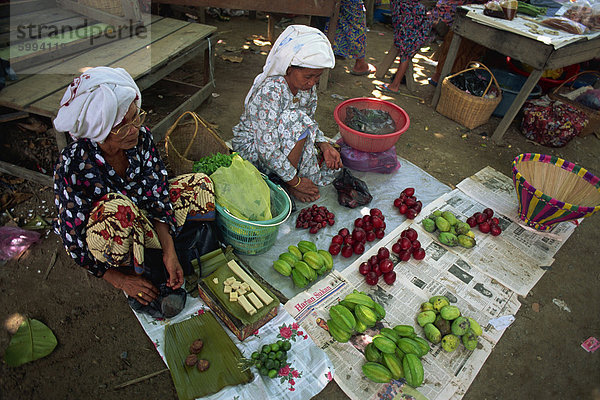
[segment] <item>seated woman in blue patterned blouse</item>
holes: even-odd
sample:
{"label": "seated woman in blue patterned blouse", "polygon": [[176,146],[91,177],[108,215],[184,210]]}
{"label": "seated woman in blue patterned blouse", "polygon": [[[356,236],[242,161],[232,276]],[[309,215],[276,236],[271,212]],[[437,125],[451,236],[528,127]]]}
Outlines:
{"label": "seated woman in blue patterned blouse", "polygon": [[327,140],[314,119],[317,103],[316,85],[324,68],[333,68],[335,62],[334,55],[327,37],[317,29],[302,25],[290,25],[278,38],[268,56],[262,73],[257,76],[245,100],[245,109],[239,123],[233,129],[232,147],[240,156],[256,165],[258,169],[267,174],[276,174],[286,185],[291,194],[302,202],[312,202],[320,197],[318,186],[323,186],[332,182],[338,169],[342,167],[340,155]]}
{"label": "seated woman in blue patterned blouse", "polygon": [[54,174],[55,202],[59,213],[54,226],[62,239],[67,252],[75,262],[97,277],[101,277],[143,305],[147,305],[159,297],[159,289],[144,275],[144,249],[162,249],[162,260],[167,271],[166,285],[175,291],[183,285],[183,271],[175,251],[173,237],[188,219],[205,221],[214,219],[214,194],[211,180],[203,174],[183,175],[167,181],[167,172],[148,129],[143,126],[145,112],[140,109],[141,93],[131,76],[122,68],[95,67],[86,71],[67,88],[54,123],[56,130],[67,132],[76,140],[62,150]]}

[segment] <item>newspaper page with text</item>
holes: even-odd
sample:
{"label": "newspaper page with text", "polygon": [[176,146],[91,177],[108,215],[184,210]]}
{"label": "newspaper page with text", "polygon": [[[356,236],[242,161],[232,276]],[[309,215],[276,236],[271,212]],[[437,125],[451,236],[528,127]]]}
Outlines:
{"label": "newspaper page with text", "polygon": [[[488,167],[458,185],[457,189],[443,195],[428,205],[414,221],[406,220],[341,272],[333,271],[325,278],[287,302],[284,307],[302,326],[316,344],[327,353],[336,368],[335,381],[350,398],[358,400],[391,399],[396,395],[414,390],[406,385],[403,379],[384,384],[373,383],[362,374],[361,366],[365,362],[364,349],[381,328],[404,324],[412,325],[419,336],[424,337],[423,329],[415,322],[421,304],[434,295],[443,295],[460,308],[462,314],[478,321],[484,330],[476,350],[468,351],[462,345],[452,353],[444,352],[440,345],[430,344],[432,350],[422,358],[425,374],[424,384],[416,390],[424,397],[431,400],[461,399],[505,331],[493,328],[489,321],[499,317],[516,314],[520,306],[518,295],[525,296],[544,274],[543,266],[551,265],[555,254],[573,231],[569,226],[557,228],[551,236],[523,228],[516,215],[516,196],[510,194],[513,181]],[[477,243],[473,249],[445,246],[438,241],[436,234],[425,232],[420,222],[436,209],[452,211],[461,221],[487,207],[493,208],[503,230],[500,236],[493,236],[474,231]],[[328,334],[326,321],[329,317],[329,309],[354,290],[363,291],[386,309],[386,317],[362,334],[356,334],[346,343],[338,343]],[[359,265],[377,253],[380,247],[386,247],[390,252],[397,278],[393,285],[387,285],[381,279],[376,286],[369,286],[358,271]],[[423,260],[400,261],[391,250],[403,231],[410,227],[417,231],[419,240],[427,255]],[[334,262],[343,262],[343,258],[336,258]]]}

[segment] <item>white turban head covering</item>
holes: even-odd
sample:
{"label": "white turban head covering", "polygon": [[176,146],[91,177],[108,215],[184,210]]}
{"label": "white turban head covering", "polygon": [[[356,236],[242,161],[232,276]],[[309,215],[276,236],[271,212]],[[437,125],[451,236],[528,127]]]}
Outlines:
{"label": "white turban head covering", "polygon": [[245,104],[247,104],[253,93],[264,81],[267,77],[277,75],[285,75],[289,66],[294,66],[317,69],[328,68],[333,68],[335,65],[335,57],[330,42],[322,32],[315,28],[303,25],[290,25],[282,32],[275,42],[267,57],[262,73],[255,78],[253,85],[245,99]]}
{"label": "white turban head covering", "polygon": [[74,139],[83,138],[88,138],[93,141],[103,143],[113,127],[119,124],[123,119],[134,100],[138,108],[141,106],[141,93],[135,82],[128,72],[122,68],[96,67],[86,71],[69,85],[61,101],[57,116],[54,120],[54,128],[62,132],[69,132]]}

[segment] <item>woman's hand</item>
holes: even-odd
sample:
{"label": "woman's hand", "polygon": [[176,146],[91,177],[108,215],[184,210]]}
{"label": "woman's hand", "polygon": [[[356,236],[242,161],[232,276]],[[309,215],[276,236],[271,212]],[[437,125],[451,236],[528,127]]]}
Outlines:
{"label": "woman's hand", "polygon": [[174,290],[180,288],[184,282],[183,271],[175,252],[169,253],[163,252],[163,261],[169,275],[167,286]]}
{"label": "woman's hand", "polygon": [[159,293],[158,289],[148,280],[138,275],[133,275],[125,274],[114,269],[110,268],[104,273],[103,278],[117,289],[122,289],[127,295],[136,299],[143,305],[147,305],[158,297]]}
{"label": "woman's hand", "polygon": [[167,286],[174,290],[180,288],[184,282],[183,271],[176,254],[173,239],[169,231],[169,225],[156,219],[154,222],[154,226],[157,232],[159,241],[161,244],[163,255],[163,262],[169,274],[169,278],[167,282]]}
{"label": "woman's hand", "polygon": [[343,167],[340,154],[332,145],[326,142],[320,142],[318,145],[321,150],[327,167],[333,170],[339,169]]}

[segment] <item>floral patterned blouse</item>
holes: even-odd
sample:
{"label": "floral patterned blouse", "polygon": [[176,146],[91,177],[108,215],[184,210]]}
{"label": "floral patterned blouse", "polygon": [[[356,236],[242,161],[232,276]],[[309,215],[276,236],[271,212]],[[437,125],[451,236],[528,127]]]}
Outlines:
{"label": "floral patterned blouse", "polygon": [[[243,158],[252,162],[260,170],[268,174],[275,173],[284,181],[290,181],[297,173],[303,177],[309,177],[316,185],[326,185],[332,181],[334,172],[318,165],[316,143],[327,141],[314,119],[317,103],[316,85],[309,90],[299,90],[296,95],[292,94],[284,76],[272,76],[265,79],[250,98],[238,125],[233,127],[234,137],[232,141],[233,148]],[[306,136],[306,140],[297,171],[287,157],[299,139]]]}
{"label": "floral patterned blouse", "polygon": [[86,231],[89,215],[95,203],[108,193],[117,191],[130,198],[151,220],[155,219],[169,224],[173,232],[175,228],[175,220],[168,189],[167,171],[152,138],[150,131],[142,126],[137,146],[125,151],[129,163],[125,178],[120,177],[104,158],[97,143],[86,139],[79,139],[63,149],[55,168],[54,181],[55,203],[58,209],[58,218],[55,222],[55,230],[61,237],[67,251],[76,263],[87,269],[92,274],[100,278],[109,267],[108,264],[97,262],[88,250],[86,242]]}

